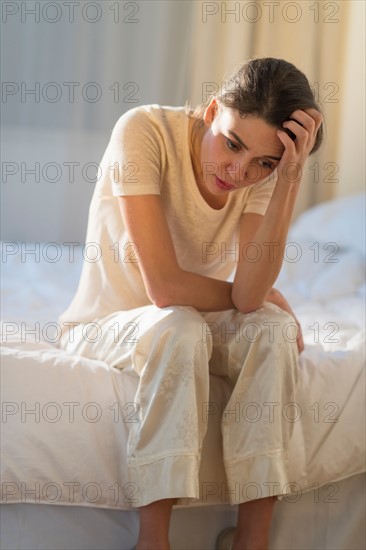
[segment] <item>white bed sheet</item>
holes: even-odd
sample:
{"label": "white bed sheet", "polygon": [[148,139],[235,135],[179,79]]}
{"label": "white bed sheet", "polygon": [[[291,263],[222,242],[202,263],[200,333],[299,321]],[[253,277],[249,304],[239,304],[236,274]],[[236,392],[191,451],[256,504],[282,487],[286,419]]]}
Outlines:
{"label": "white bed sheet", "polygon": [[[51,345],[57,338],[55,320],[68,304],[76,288],[81,267],[82,247],[44,243],[2,243],[3,298],[2,399],[5,404],[6,420],[3,424],[2,475],[2,502],[26,502],[120,509],[130,509],[131,499],[138,498],[138,488],[127,485],[125,454],[128,425],[126,418],[133,419],[133,401],[138,379],[99,362],[65,354]],[[295,422],[290,452],[294,484],[283,491],[296,493],[339,481],[364,471],[365,428],[364,421],[364,323],[364,275],[365,255],[355,226],[349,233],[350,221],[361,223],[354,213],[355,205],[359,210],[360,200],[355,197],[343,206],[335,223],[348,227],[331,241],[323,226],[327,211],[337,209],[337,201],[313,217],[310,229],[306,214],[294,227],[289,237],[288,255],[276,285],[287,297],[302,324],[306,346],[299,363],[300,378],[295,408],[284,411],[302,418]],[[209,431],[205,440],[201,469],[201,504],[228,503],[221,455],[215,451],[221,445],[219,416],[210,415]],[[221,379],[211,376],[211,400],[224,403],[228,396],[228,389]],[[32,413],[22,418],[22,407],[39,410],[39,421]],[[118,422],[115,417],[120,406]],[[36,331],[27,333],[27,327]]]}

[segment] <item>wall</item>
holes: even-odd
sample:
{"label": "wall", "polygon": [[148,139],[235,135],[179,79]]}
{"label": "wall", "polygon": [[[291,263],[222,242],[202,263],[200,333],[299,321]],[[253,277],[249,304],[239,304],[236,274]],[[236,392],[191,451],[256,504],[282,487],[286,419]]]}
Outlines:
{"label": "wall", "polygon": [[[92,166],[84,175],[83,167],[100,162],[114,124],[122,113],[137,104],[183,105],[187,99],[194,105],[202,100],[204,83],[221,83],[225,74],[246,58],[261,55],[270,55],[287,58],[306,71],[311,81],[319,81],[320,88],[333,82],[338,85],[337,102],[325,104],[329,133],[321,155],[311,159],[296,208],[295,217],[306,208],[333,196],[354,193],[364,189],[365,163],[364,50],[364,2],[356,0],[344,2],[286,3],[301,5],[302,18],[294,23],[288,20],[294,16],[293,8],[283,11],[283,2],[275,13],[274,23],[264,16],[254,24],[232,13],[222,16],[222,2],[177,1],[92,2],[80,1],[72,21],[63,1],[59,2],[61,18],[52,24],[49,20],[58,14],[51,9],[38,15],[30,13],[32,6],[56,3],[24,2],[3,2],[2,6],[18,7],[18,13],[3,14],[2,39],[2,82],[9,94],[2,98],[2,160],[3,164],[1,226],[3,240],[77,242],[84,241],[90,198],[94,188]],[[39,85],[41,92],[37,99],[31,93],[22,97],[21,86],[31,89]],[[85,7],[94,4],[101,8],[101,16],[94,24],[95,10],[84,11]],[[66,163],[77,162],[74,182],[70,178]],[[87,84],[95,82],[103,93],[97,101],[91,100],[96,89]],[[76,82],[75,99],[70,99],[68,82]],[[34,174],[24,172],[36,168],[36,162],[40,168],[40,182]],[[318,22],[314,21],[315,11],[307,9],[310,5],[319,9]],[[62,96],[56,101],[50,100],[58,88]],[[49,163],[58,163],[58,174],[49,167]],[[203,17],[203,6],[212,11],[210,16]],[[331,181],[333,166],[340,168]],[[227,3],[243,7],[253,3]],[[266,2],[258,2],[264,15]],[[340,8],[335,17],[331,13],[334,6]],[[319,176],[316,182],[316,162],[319,162]],[[23,5],[30,11],[21,14]],[[46,87],[54,81],[58,87]],[[246,16],[254,17],[248,8]],[[114,95],[118,85],[119,96]],[[115,7],[119,5],[117,19]]]}
{"label": "wall", "polygon": [[365,107],[365,70],[366,64],[365,53],[366,49],[365,38],[365,2],[352,2],[352,8],[350,16],[350,27],[349,40],[345,46],[347,61],[343,82],[344,88],[343,97],[344,107],[341,117],[339,164],[339,182],[336,193],[341,196],[352,194],[365,190],[365,152],[366,148],[365,135],[366,116]]}

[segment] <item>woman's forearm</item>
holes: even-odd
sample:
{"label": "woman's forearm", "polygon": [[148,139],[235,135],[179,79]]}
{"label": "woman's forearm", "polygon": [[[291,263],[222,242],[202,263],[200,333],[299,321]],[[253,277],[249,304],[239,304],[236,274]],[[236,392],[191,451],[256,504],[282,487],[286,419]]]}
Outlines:
{"label": "woman's forearm", "polygon": [[263,222],[257,230],[252,240],[260,252],[256,261],[249,261],[244,259],[238,263],[233,286],[233,301],[237,309],[246,312],[257,309],[262,304],[275,282],[282,267],[284,251],[298,191],[299,183],[291,184],[279,178],[276,185]]}
{"label": "woman's forearm", "polygon": [[279,274],[283,260],[283,253],[301,180],[304,164],[313,148],[318,130],[322,121],[322,115],[314,109],[303,110],[295,110],[283,124],[283,128],[292,132],[292,138],[283,130],[278,130],[277,135],[284,145],[285,150],[277,167],[278,178],[263,221],[253,236],[253,240],[258,246],[261,253],[257,261],[253,262],[242,260],[238,265],[233,287],[233,300],[236,307],[245,312],[259,308]]}
{"label": "woman's forearm", "polygon": [[180,269],[171,277],[169,283],[165,283],[163,288],[154,295],[153,303],[159,307],[166,307],[174,305],[184,305],[193,307],[200,311],[219,311],[234,308],[245,313],[258,309],[267,298],[277,278],[283,262],[283,254],[298,188],[285,188],[286,182],[279,181],[274,191],[263,222],[252,240],[259,246],[261,251],[260,258],[255,262],[239,262],[233,283],[223,281]]}
{"label": "woman's forearm", "polygon": [[207,312],[212,311],[220,311],[235,308],[231,297],[233,284],[231,282],[223,281],[180,269],[179,271],[169,284],[166,284],[164,290],[156,295],[156,299],[152,300],[158,307],[166,307],[174,305],[180,305],[193,307],[199,311]]}
{"label": "woman's forearm", "polygon": [[264,221],[257,231],[253,240],[261,248],[260,258],[255,262],[242,262],[238,264],[235,276],[234,283],[223,281],[180,269],[170,279],[169,284],[165,282],[164,287],[154,295],[153,303],[159,307],[166,307],[174,305],[184,305],[193,307],[200,311],[220,311],[234,308],[245,313],[259,308],[267,298],[280,271],[283,260],[283,253],[297,193],[297,189],[287,189],[285,193],[283,189],[274,190]]}

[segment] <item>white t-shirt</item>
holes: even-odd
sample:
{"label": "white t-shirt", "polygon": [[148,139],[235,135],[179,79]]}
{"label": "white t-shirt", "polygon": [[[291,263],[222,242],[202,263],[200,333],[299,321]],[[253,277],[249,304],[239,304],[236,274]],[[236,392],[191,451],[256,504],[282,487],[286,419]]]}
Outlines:
{"label": "white t-shirt", "polygon": [[189,149],[189,118],[183,107],[162,106],[154,104],[135,107],[121,116],[113,129],[110,140],[101,162],[99,177],[90,206],[83,267],[77,291],[68,309],[58,319],[63,330],[65,322],[90,322],[116,311],[131,309],[150,304],[139,269],[135,244],[130,242],[119,208],[117,195],[129,195],[160,194],[180,266],[185,270],[222,280],[230,280],[240,253],[238,227],[243,212],[265,214],[276,180],[273,176],[242,190],[231,193],[224,207],[218,211],[207,204],[201,195],[195,180]]}

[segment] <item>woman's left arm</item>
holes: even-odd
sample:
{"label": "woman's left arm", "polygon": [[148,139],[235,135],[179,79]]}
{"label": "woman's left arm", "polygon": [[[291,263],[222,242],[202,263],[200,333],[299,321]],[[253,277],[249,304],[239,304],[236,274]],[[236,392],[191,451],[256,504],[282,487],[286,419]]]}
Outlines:
{"label": "woman's left arm", "polygon": [[277,135],[284,145],[285,149],[277,168],[278,177],[266,213],[258,223],[258,215],[249,213],[243,215],[240,231],[240,249],[245,251],[252,242],[261,253],[255,261],[241,255],[237,266],[232,289],[232,300],[236,308],[244,313],[258,309],[262,305],[279,274],[283,261],[283,255],[293,211],[300,185],[304,164],[314,145],[317,132],[322,122],[322,115],[314,109],[298,110],[291,114],[291,119],[282,125],[296,136],[293,141],[285,131],[279,130]]}

